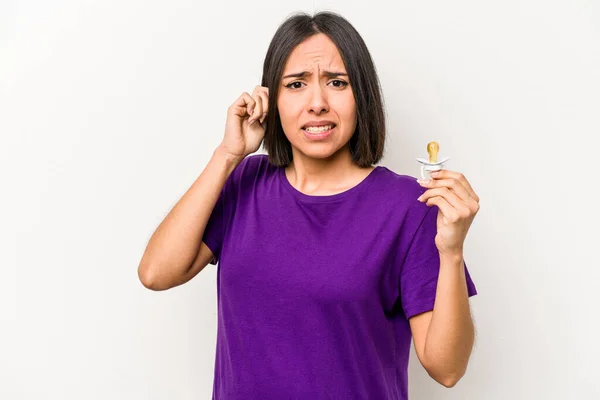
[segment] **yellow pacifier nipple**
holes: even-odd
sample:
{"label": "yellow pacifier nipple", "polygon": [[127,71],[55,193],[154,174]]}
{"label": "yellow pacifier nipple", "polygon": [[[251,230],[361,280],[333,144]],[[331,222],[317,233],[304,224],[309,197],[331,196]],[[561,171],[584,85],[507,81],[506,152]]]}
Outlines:
{"label": "yellow pacifier nipple", "polygon": [[439,145],[437,142],[433,141],[427,144],[427,151],[429,155],[429,160],[422,158],[415,158],[421,165],[421,175],[422,179],[426,179],[425,176],[425,172],[439,171],[439,170],[443,169],[443,164],[450,159],[449,157],[445,157],[438,161]]}
{"label": "yellow pacifier nipple", "polygon": [[437,159],[439,151],[439,144],[434,141],[427,144],[427,151],[429,155],[429,163],[437,163]]}

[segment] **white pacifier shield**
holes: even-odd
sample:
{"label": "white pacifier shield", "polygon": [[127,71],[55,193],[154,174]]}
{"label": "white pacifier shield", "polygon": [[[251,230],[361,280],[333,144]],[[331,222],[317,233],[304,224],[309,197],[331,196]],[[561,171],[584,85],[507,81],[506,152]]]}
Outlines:
{"label": "white pacifier shield", "polygon": [[435,163],[431,163],[426,159],[421,158],[417,158],[417,162],[418,161],[422,164],[421,167],[421,178],[426,179],[425,175],[425,171],[431,172],[441,170],[443,167],[443,163],[444,163],[449,160],[449,157],[447,157],[442,160]]}

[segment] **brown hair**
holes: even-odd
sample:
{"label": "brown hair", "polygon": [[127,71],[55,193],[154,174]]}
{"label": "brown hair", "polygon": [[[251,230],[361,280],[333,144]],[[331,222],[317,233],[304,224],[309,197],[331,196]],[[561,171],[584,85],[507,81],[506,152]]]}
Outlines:
{"label": "brown hair", "polygon": [[349,141],[350,150],[353,161],[361,167],[368,167],[380,161],[383,156],[386,135],[384,105],[379,81],[374,64],[364,41],[354,27],[340,15],[332,12],[320,12],[311,17],[305,13],[296,13],[284,21],[279,27],[273,37],[264,60],[261,86],[269,88],[269,111],[266,121],[267,126],[262,147],[267,151],[270,163],[280,167],[286,167],[292,160],[293,156],[291,144],[284,133],[277,107],[277,99],[284,67],[291,52],[301,43],[308,38],[319,33],[325,34],[337,47],[346,68],[355,99],[357,120],[356,129]]}

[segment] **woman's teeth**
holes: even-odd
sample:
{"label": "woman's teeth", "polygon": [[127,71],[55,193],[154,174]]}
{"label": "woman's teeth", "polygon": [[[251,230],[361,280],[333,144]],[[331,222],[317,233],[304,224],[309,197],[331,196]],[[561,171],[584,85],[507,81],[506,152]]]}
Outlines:
{"label": "woman's teeth", "polygon": [[316,127],[308,127],[304,128],[307,132],[312,133],[320,133],[326,131],[327,131],[333,128],[333,126],[329,125],[328,126]]}

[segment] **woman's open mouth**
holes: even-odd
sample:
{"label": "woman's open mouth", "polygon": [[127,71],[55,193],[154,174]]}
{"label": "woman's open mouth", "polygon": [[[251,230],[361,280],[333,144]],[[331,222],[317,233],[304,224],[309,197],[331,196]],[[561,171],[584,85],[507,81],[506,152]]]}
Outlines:
{"label": "woman's open mouth", "polygon": [[334,125],[324,125],[326,126],[312,127],[306,127],[301,129],[304,131],[306,137],[311,140],[321,140],[326,138],[332,133],[336,126]]}

